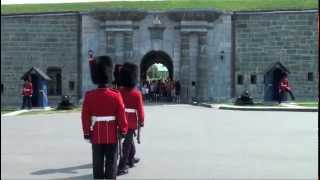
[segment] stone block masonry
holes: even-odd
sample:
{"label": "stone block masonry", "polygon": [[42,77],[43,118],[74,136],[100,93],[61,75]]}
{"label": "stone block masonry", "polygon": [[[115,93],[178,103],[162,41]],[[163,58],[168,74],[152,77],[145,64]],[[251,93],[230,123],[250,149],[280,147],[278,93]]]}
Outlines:
{"label": "stone block masonry", "polygon": [[[3,91],[1,94],[1,106],[20,106],[22,99],[20,93],[23,82],[21,79],[22,75],[32,67],[37,67],[45,73],[49,67],[53,67],[61,69],[62,83],[62,94],[66,94],[72,96],[72,100],[76,102],[78,94],[79,68],[78,64],[79,54],[79,13],[67,13],[65,14],[45,14],[1,16],[1,82],[3,85]],[[49,103],[53,105],[60,100],[60,96],[49,96]],[[74,81],[74,89],[70,90],[69,83]]]}
{"label": "stone block masonry", "polygon": [[[271,13],[267,12],[263,13],[235,13],[235,26],[236,30],[235,37],[236,56],[235,79],[237,82],[237,75],[243,75],[243,85],[236,83],[236,95],[240,95],[245,89],[249,90],[255,98],[263,99],[265,86],[264,78],[265,74],[273,63],[279,62],[290,71],[289,77],[289,81],[297,98],[304,99],[316,99],[318,88],[317,84],[319,79],[318,75],[318,47],[317,12],[312,11],[288,12]],[[251,84],[251,75],[256,75],[257,79],[257,84]],[[308,80],[308,73],[313,73],[313,81]]]}

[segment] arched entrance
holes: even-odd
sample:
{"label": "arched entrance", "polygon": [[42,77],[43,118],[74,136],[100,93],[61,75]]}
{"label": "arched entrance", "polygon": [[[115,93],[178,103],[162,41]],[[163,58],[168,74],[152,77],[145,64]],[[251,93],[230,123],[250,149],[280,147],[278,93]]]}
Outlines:
{"label": "arched entrance", "polygon": [[147,72],[149,68],[153,65],[157,63],[159,63],[165,66],[168,70],[170,79],[173,79],[173,64],[172,60],[169,55],[162,51],[151,51],[144,55],[144,56],[142,59],[140,66],[140,77],[141,81],[143,81],[147,79]]}
{"label": "arched entrance", "polygon": [[279,92],[278,89],[280,81],[285,73],[289,74],[290,73],[288,69],[283,66],[280,62],[276,62],[278,63],[273,64],[265,74],[264,77],[264,83],[265,87],[264,98],[265,101],[274,101],[278,100],[279,96]]}

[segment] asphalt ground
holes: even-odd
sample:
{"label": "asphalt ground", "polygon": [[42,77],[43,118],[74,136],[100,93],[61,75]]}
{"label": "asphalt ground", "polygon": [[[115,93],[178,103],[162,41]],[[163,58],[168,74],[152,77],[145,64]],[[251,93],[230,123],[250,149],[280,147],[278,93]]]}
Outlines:
{"label": "asphalt ground", "polygon": [[[141,158],[141,162],[135,167],[129,170],[129,174],[117,178],[122,179],[315,179],[318,175],[318,112],[231,111],[187,105],[150,105],[145,107],[146,115],[145,126],[142,130],[141,144],[137,146],[137,156]],[[91,152],[91,146],[82,139],[82,131],[79,111],[71,113],[66,113],[1,117],[1,179],[92,179]]]}

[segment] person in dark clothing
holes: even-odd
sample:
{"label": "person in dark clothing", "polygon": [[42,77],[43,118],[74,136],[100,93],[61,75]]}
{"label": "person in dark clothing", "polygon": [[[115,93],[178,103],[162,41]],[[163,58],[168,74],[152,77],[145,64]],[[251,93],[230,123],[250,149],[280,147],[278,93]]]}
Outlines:
{"label": "person in dark clothing", "polygon": [[180,103],[180,97],[181,89],[181,85],[178,79],[175,84],[175,88],[176,102]]}

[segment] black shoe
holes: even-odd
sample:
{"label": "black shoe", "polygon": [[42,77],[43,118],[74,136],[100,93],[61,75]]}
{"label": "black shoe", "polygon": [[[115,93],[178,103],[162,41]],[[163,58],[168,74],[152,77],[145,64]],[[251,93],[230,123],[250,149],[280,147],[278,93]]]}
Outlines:
{"label": "black shoe", "polygon": [[133,158],[132,160],[127,163],[127,165],[131,168],[135,166],[134,164],[138,163],[140,160],[139,158]]}
{"label": "black shoe", "polygon": [[133,160],[132,160],[134,164],[138,163],[140,160],[140,158],[133,158]]}
{"label": "black shoe", "polygon": [[119,170],[117,174],[117,176],[119,176],[123,175],[128,174],[128,170],[127,169],[125,170]]}

